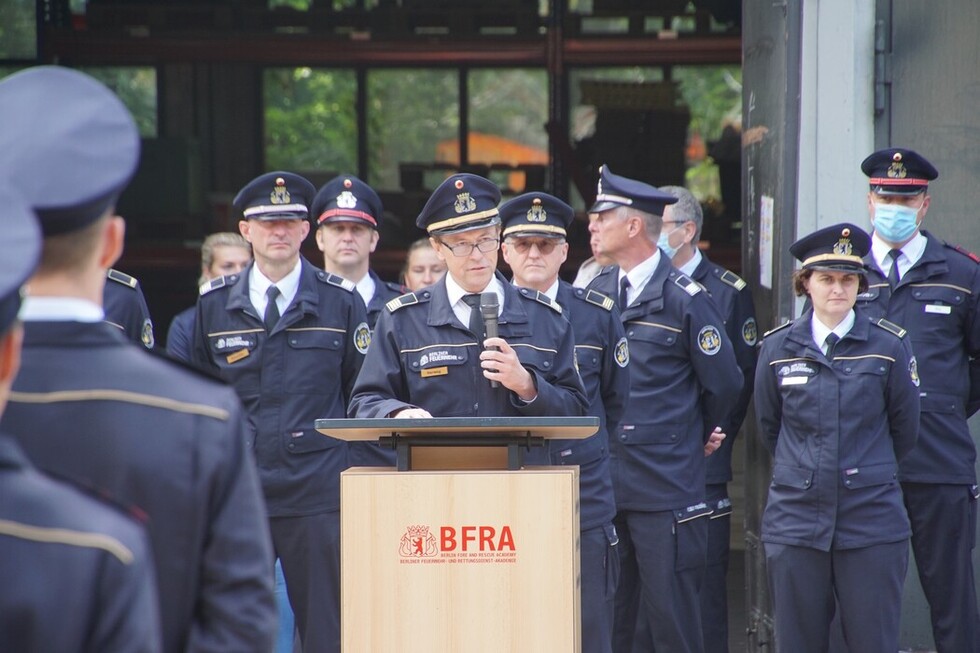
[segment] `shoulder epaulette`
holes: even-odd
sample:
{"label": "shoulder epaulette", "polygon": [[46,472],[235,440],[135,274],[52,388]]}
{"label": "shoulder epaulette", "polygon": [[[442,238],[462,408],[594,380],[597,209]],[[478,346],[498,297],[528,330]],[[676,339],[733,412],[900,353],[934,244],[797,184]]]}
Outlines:
{"label": "shoulder epaulette", "polygon": [[528,298],[536,301],[547,306],[559,314],[563,312],[561,307],[557,302],[553,301],[545,294],[539,291],[526,288],[520,288],[519,290],[520,294]]}
{"label": "shoulder epaulette", "polygon": [[736,274],[726,269],[724,270],[720,276],[720,280],[739,291],[743,290],[747,284],[743,279]]}
{"label": "shoulder epaulette", "polygon": [[322,282],[345,289],[349,292],[354,292],[356,285],[352,282],[338,275],[319,270],[316,277]]}
{"label": "shoulder epaulette", "polygon": [[677,273],[674,279],[675,284],[691,296],[695,296],[703,290],[703,286],[689,277],[683,274]]}
{"label": "shoulder epaulette", "polygon": [[980,256],[958,245],[949,243],[944,243],[947,247],[965,256],[970,259],[975,263],[980,263]]}
{"label": "shoulder epaulette", "polygon": [[386,307],[390,312],[394,312],[399,309],[407,306],[419,303],[420,299],[413,291],[395,298],[386,303]]}
{"label": "shoulder epaulette", "polygon": [[874,324],[902,339],[907,333],[906,329],[898,325],[883,318],[874,321]]}
{"label": "shoulder epaulette", "polygon": [[108,279],[115,281],[131,288],[136,288],[138,281],[136,278],[115,269],[110,268],[107,273]]}
{"label": "shoulder epaulette", "polygon": [[763,337],[764,338],[785,328],[793,324],[793,321],[788,321],[766,332]]}
{"label": "shoulder epaulette", "polygon": [[593,290],[585,290],[582,296],[585,301],[600,307],[607,311],[611,311],[616,302],[613,299],[603,294]]}
{"label": "shoulder epaulette", "polygon": [[[206,282],[201,285],[199,289],[199,294],[202,296],[212,291],[225,286],[228,282],[227,277],[221,276]],[[233,275],[231,280],[235,279]]]}

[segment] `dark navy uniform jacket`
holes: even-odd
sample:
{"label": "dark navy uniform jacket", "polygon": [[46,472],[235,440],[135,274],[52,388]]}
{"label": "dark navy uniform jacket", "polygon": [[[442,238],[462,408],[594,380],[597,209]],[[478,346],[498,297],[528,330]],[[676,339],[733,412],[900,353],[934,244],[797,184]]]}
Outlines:
{"label": "dark navy uniform jacket", "polygon": [[130,341],[141,344],[148,349],[153,349],[155,342],[153,327],[147,304],[138,280],[131,276],[114,269],[109,269],[103,295],[103,304],[105,315],[105,320],[122,331]]}
{"label": "dark navy uniform jacket", "polygon": [[527,464],[580,465],[580,528],[584,531],[610,522],[615,515],[615,504],[609,467],[609,430],[616,431],[629,397],[629,349],[619,314],[612,299],[595,291],[576,288],[560,280],[556,299],[572,326],[575,340],[575,359],[589,405],[586,415],[599,417],[600,425],[598,433],[583,440],[550,440],[544,454],[534,448],[526,458]]}
{"label": "dark navy uniform jacket", "polygon": [[67,485],[48,478],[34,470],[12,439],[0,435],[0,576],[3,586],[0,592],[0,651],[68,651],[83,653],[159,652],[161,644],[155,582],[148,543],[141,525],[120,513]]}
{"label": "dark navy uniform jacket", "polygon": [[196,313],[196,305],[188,308],[175,315],[168,329],[166,345],[167,354],[176,359],[186,361],[191,361],[191,349],[194,321]]}
{"label": "dark navy uniform jacket", "polygon": [[315,419],[343,417],[353,384],[370,340],[364,305],[351,282],[323,271],[301,258],[302,271],[297,294],[270,335],[249,299],[248,276],[254,262],[240,274],[219,278],[202,288],[194,330],[193,362],[213,371],[233,385],[246,408],[250,424],[249,447],[254,449],[270,517],[299,516],[339,510],[339,475],[348,465],[348,443],[322,435],[314,429]]}
{"label": "dark navy uniform jacket", "polygon": [[980,408],[980,264],[968,255],[923,231],[928,241],[922,257],[902,278],[894,294],[870,254],[865,260],[869,270],[869,292],[858,295],[857,304],[873,317],[883,317],[906,328],[916,357],[921,378],[921,417],[918,445],[901,463],[900,480],[921,483],[975,484],[975,450],[966,419]]}
{"label": "dark navy uniform jacket", "polygon": [[[630,349],[630,402],[616,433],[611,433],[612,474],[618,509],[650,511],[680,510],[702,503],[705,497],[705,459],[702,448],[714,426],[724,424],[742,389],[742,377],[717,307],[700,285],[674,269],[666,256],[662,254],[656,270],[636,300],[621,313]],[[618,266],[601,273],[590,286],[610,296],[618,296]]]}
{"label": "dark navy uniform jacket", "polygon": [[405,293],[407,289],[399,284],[396,283],[383,281],[373,270],[369,270],[369,274],[375,283],[375,292],[367,306],[367,319],[369,327],[373,330],[376,324],[381,312],[387,303]]}
{"label": "dark navy uniform jacket", "polygon": [[222,650],[269,650],[274,637],[276,614],[270,570],[272,549],[260,491],[250,451],[246,448],[246,429],[242,406],[230,387],[131,345],[119,330],[104,322],[26,322],[22,365],[2,419],[2,429],[16,438],[28,456],[41,470],[72,481],[146,515],[159,589],[164,651]]}
{"label": "dark navy uniform jacket", "polygon": [[702,254],[702,259],[691,277],[706,288],[725,321],[725,329],[733,346],[738,366],[743,375],[742,391],[728,418],[721,426],[727,437],[718,449],[707,459],[707,484],[722,484],[732,480],[731,460],[733,444],[745,417],[752,392],[757,356],[758,332],[751,292],[744,280],[732,272],[715,264]]}
{"label": "dark navy uniform jacket", "polygon": [[579,376],[574,367],[574,339],[570,325],[560,314],[560,308],[539,292],[511,286],[498,272],[496,276],[504,287],[505,299],[499,321],[499,335],[513,347],[525,368],[532,374],[539,395],[526,405],[504,386],[493,389],[478,364],[482,345],[470,331],[459,323],[449,303],[444,278],[435,285],[393,300],[380,315],[371,346],[355,387],[349,410],[351,416],[366,418],[386,417],[397,410],[420,406],[436,417],[484,416],[582,416],[588,404]]}
{"label": "dark navy uniform jacket", "polygon": [[909,339],[901,327],[871,317],[857,308],[855,326],[838,342],[831,364],[812,341],[811,311],[766,335],[762,345],[755,381],[755,403],[761,441],[774,456],[773,476],[762,524],[762,540],[823,550],[857,548],[902,540],[912,534],[898,481],[898,463],[915,445],[919,419],[918,382]]}

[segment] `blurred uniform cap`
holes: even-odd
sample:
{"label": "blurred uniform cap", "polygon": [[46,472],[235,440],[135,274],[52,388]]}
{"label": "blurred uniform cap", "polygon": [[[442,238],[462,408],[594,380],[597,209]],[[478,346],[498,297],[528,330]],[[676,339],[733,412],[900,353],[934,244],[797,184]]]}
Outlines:
{"label": "blurred uniform cap", "polygon": [[300,219],[305,220],[309,213],[309,206],[315,194],[315,186],[301,175],[283,171],[274,171],[256,177],[242,188],[233,200],[234,209],[241,214],[243,219],[270,220]]}
{"label": "blurred uniform cap", "polygon": [[313,200],[311,208],[311,217],[315,226],[336,222],[355,222],[365,224],[377,230],[380,224],[383,208],[380,197],[369,185],[352,175],[342,175],[332,179],[322,186]]}
{"label": "blurred uniform cap", "polygon": [[486,227],[499,224],[498,206],[501,196],[499,188],[492,181],[477,175],[466,173],[460,173],[451,176],[445,180],[435,189],[423,208],[416,221],[417,226],[427,231],[430,236],[447,235]]}
{"label": "blurred uniform cap", "polygon": [[871,190],[879,195],[914,195],[927,191],[928,183],[937,178],[939,173],[931,163],[914,151],[900,148],[889,148],[874,152],[862,162],[861,169],[869,178]]}
{"label": "blurred uniform cap", "polygon": [[532,192],[517,196],[500,205],[499,211],[504,237],[539,236],[557,238],[564,238],[567,234],[567,230],[574,216],[573,208],[561,200],[549,194],[541,192]]}
{"label": "blurred uniform cap", "polygon": [[790,252],[797,260],[802,261],[802,269],[838,271],[865,274],[866,270],[863,259],[871,249],[871,238],[866,232],[853,224],[841,223],[821,229],[798,240],[790,246]]}
{"label": "blurred uniform cap", "polygon": [[41,66],[23,70],[0,81],[0,175],[23,196],[36,213],[45,236],[75,231],[92,223],[112,207],[137,169],[140,149],[138,129],[130,113],[113,92],[91,77],[80,72],[57,66]]}
{"label": "blurred uniform cap", "polygon": [[0,187],[0,205],[2,212],[3,236],[0,240],[0,334],[5,333],[9,326],[14,322],[21,304],[21,287],[34,271],[39,258],[42,237],[36,217],[24,199],[7,187]]}
{"label": "blurred uniform cap", "polygon": [[651,185],[614,174],[606,164],[600,167],[596,200],[589,213],[598,213],[622,206],[630,207],[643,212],[659,216],[663,215],[665,205],[677,203],[677,198]]}

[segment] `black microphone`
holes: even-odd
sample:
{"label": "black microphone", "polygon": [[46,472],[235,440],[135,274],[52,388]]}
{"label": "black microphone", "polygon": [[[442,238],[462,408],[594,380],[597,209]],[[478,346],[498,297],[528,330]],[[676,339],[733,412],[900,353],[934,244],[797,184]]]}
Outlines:
{"label": "black microphone", "polygon": [[[499,306],[497,294],[491,291],[482,293],[480,299],[480,308],[485,327],[486,337],[491,338],[499,337],[498,326],[498,312]],[[499,388],[500,385],[498,381],[492,380],[490,382],[491,388]],[[500,348],[493,348],[498,350]]]}

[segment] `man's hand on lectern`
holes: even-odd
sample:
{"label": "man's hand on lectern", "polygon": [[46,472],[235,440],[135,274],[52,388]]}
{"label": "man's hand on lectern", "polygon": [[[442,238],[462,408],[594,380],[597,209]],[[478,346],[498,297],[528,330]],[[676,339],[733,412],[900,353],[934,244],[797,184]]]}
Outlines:
{"label": "man's hand on lectern", "polygon": [[432,416],[429,412],[421,408],[413,407],[404,409],[391,416],[395,418],[431,418]]}

